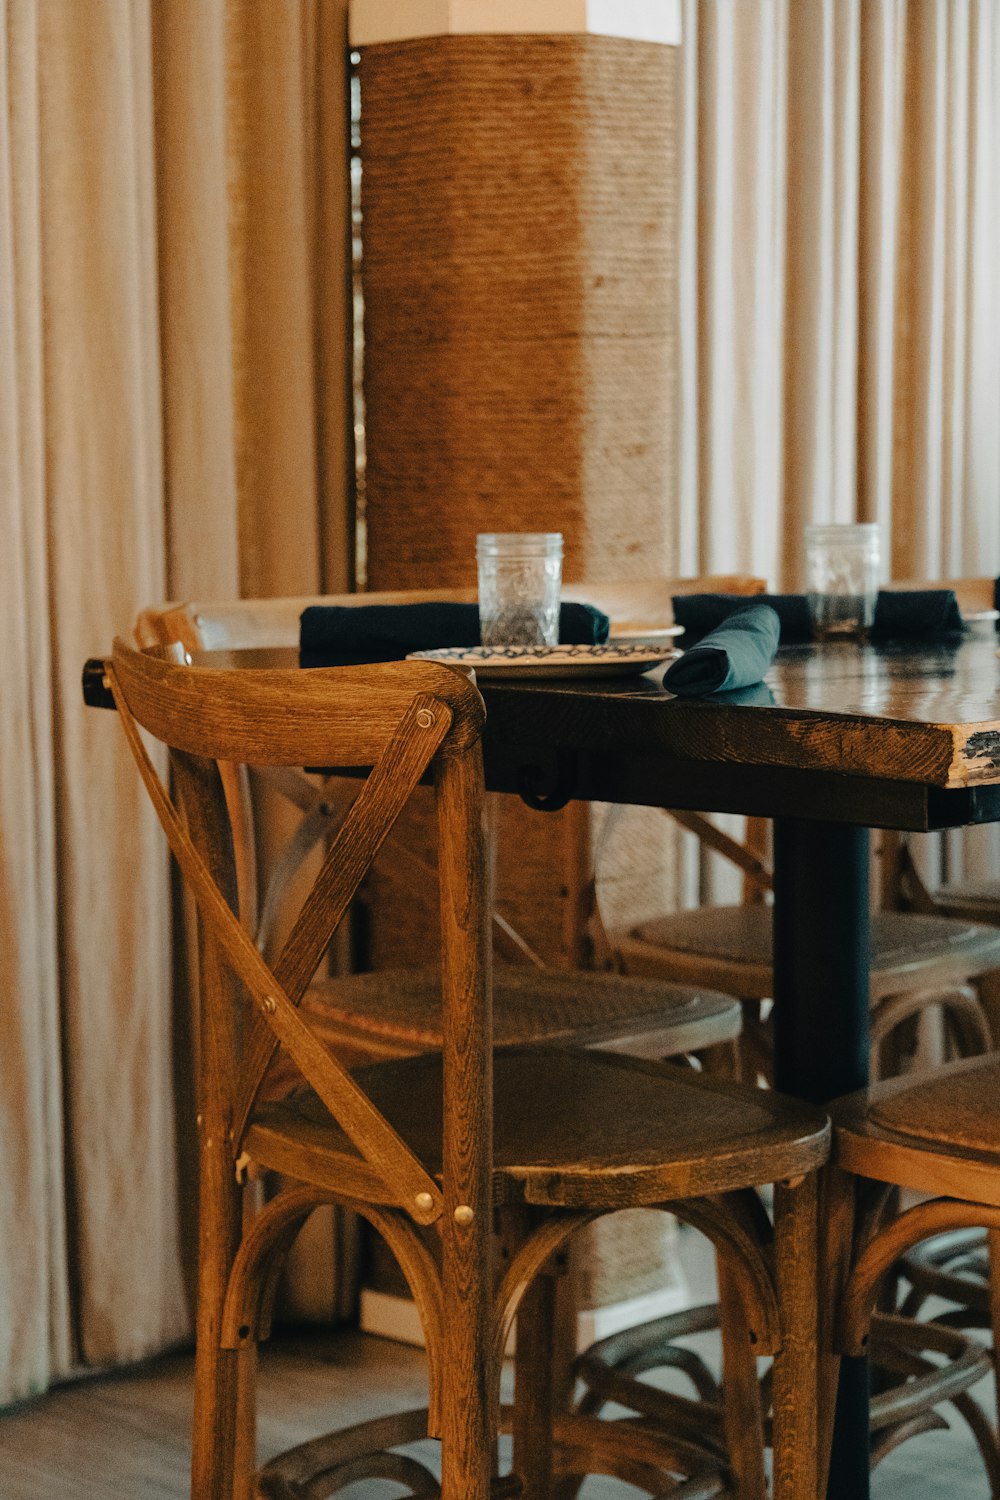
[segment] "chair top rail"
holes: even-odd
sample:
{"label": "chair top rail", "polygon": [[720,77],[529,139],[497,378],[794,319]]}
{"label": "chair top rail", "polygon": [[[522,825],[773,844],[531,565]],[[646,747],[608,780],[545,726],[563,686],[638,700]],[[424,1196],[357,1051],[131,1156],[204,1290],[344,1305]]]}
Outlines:
{"label": "chair top rail", "polygon": [[949,589],[954,591],[959,606],[964,615],[993,609],[995,605],[995,579],[990,577],[967,577],[937,580],[917,579],[893,580],[882,585],[884,589],[892,591],[931,589]]}
{"label": "chair top rail", "polygon": [[451,712],[452,725],[441,752],[466,750],[480,736],[485,714],[480,694],[467,674],[434,663],[406,662],[302,671],[203,668],[180,665],[135,650],[119,639],[114,645],[113,666],[130,709],[141,726],[173,748],[216,760],[253,764],[367,766],[379,757],[413,699],[420,694],[439,701]]}

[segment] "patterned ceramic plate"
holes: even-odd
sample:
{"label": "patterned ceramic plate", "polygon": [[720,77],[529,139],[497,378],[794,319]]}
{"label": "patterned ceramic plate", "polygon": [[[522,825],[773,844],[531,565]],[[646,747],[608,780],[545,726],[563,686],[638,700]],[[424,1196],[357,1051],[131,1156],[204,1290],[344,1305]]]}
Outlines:
{"label": "patterned ceramic plate", "polygon": [[684,627],[677,624],[662,626],[646,626],[638,622],[623,622],[619,624],[612,622],[609,637],[609,644],[633,644],[654,647],[684,633]]}
{"label": "patterned ceramic plate", "polygon": [[474,668],[478,675],[495,677],[604,677],[644,673],[680,653],[664,644],[655,645],[610,642],[603,645],[578,645],[445,648],[411,653],[408,658]]}

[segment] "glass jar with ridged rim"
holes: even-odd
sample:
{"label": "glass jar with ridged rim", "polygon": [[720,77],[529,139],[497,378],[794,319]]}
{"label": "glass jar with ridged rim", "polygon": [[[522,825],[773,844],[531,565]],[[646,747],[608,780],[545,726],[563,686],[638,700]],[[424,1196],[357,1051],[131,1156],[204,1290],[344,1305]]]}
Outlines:
{"label": "glass jar with ridged rim", "polygon": [[481,533],[477,538],[480,637],[482,645],[554,645],[558,643],[563,541],[561,533]]}
{"label": "glass jar with ridged rim", "polygon": [[881,535],[878,523],[811,524],[805,527],[806,583],[814,634],[821,638],[840,635],[857,636],[867,634],[873,623],[881,572]]}

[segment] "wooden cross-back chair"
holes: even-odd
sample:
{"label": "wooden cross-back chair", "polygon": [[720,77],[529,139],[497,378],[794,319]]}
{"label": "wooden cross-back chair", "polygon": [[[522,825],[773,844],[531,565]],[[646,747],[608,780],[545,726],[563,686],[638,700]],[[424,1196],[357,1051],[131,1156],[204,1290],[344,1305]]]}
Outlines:
{"label": "wooden cross-back chair", "polygon": [[[909,1062],[916,1036],[914,1024],[925,1012],[938,1008],[943,1018],[949,1057],[964,1058],[985,1054],[1000,1038],[1000,1009],[996,969],[1000,954],[1000,883],[995,914],[954,892],[930,891],[921,880],[907,839],[889,832],[879,839],[882,908],[873,914],[871,960],[873,1073],[896,1074]],[[742,905],[704,906],[609,932],[598,925],[598,946],[606,961],[632,974],[716,986],[742,998],[745,1018],[740,1048],[743,1077],[768,1079],[772,1073],[772,1045],[765,1005],[772,993],[770,909],[764,903],[772,887],[765,822],[748,818],[746,841],[740,842],[701,814],[676,816],[711,851],[732,863],[744,877]],[[948,1317],[953,1329],[990,1327],[990,1265],[984,1249],[953,1239],[915,1248],[901,1269],[913,1287],[900,1306],[913,1316],[932,1293],[959,1305]],[[581,1364],[592,1408],[604,1386],[616,1383],[616,1399],[626,1394],[617,1371],[631,1367],[648,1370],[675,1358],[673,1329],[641,1328],[627,1331],[590,1352]],[[920,1422],[941,1395],[933,1388],[919,1417],[914,1392],[903,1385],[885,1389],[873,1407],[875,1463],[899,1440],[909,1415]],[[896,1375],[910,1374],[925,1351],[890,1320],[875,1326],[879,1359]],[[994,579],[960,579],[937,585],[913,581],[895,582],[894,588],[952,587],[966,616],[994,608]],[[968,1340],[942,1333],[938,1353],[951,1356],[960,1410],[964,1409],[964,1384],[983,1363]],[[594,912],[599,923],[600,904],[595,895]]]}
{"label": "wooden cross-back chair", "polygon": [[[208,650],[242,650],[298,647],[300,615],[305,608],[326,603],[349,607],[434,600],[473,602],[477,596],[474,588],[437,588],[360,594],[166,603],[141,610],[135,625],[135,639],[141,647],[164,647],[192,654]],[[236,772],[222,767],[223,778],[237,818],[237,857],[244,894],[243,912],[254,914],[260,943],[266,948],[285,888],[309,850],[324,837],[341,809],[330,783],[323,787],[302,773],[279,777],[269,770],[269,782],[284,797],[298,806],[303,818],[258,902],[251,801]],[[673,617],[672,598],[678,594],[716,592],[749,596],[766,590],[764,579],[738,574],[688,578],[656,578],[563,584],[563,600],[591,603],[608,614],[613,635],[670,623]],[[567,810],[566,851],[561,872],[569,889],[567,950],[578,966],[590,949],[587,915],[593,894],[589,871],[579,860],[589,847],[585,805],[575,803]],[[498,912],[494,912],[495,933],[509,956],[542,963]],[[683,822],[698,815],[672,814]]]}
{"label": "wooden cross-back chair", "polygon": [[[117,643],[112,656],[86,673],[88,702],[115,707],[144,784],[199,910],[201,990],[198,1098],[200,1144],[199,1263],[192,1495],[199,1500],[333,1493],[365,1473],[405,1481],[414,1495],[432,1493],[426,1472],[411,1457],[383,1452],[426,1432],[441,1439],[441,1500],[547,1493],[554,1471],[551,1373],[545,1293],[553,1258],[572,1231],[600,1214],[629,1206],[665,1207],[695,1222],[713,1238],[736,1292],[737,1336],[758,1353],[774,1353],[774,1494],[785,1500],[813,1500],[816,1482],[815,1416],[816,1172],[828,1149],[828,1122],[820,1112],[774,1095],[658,1063],[579,1049],[493,1048],[481,733],[483,702],[466,676],[425,662],[303,672],[192,668]],[[257,1342],[267,1331],[277,1270],[295,1232],[315,1206],[331,1201],[354,1209],[374,1223],[396,1253],[421,1311],[428,1349],[430,1403],[417,1425],[410,1414],[317,1440],[255,1472],[251,1378]],[[364,873],[417,784],[429,772],[435,789],[441,934],[441,1050],[349,1072],[331,1055],[300,1005],[315,968]],[[280,766],[325,765],[370,770],[278,954],[267,963],[238,920],[232,830],[218,766],[250,762]],[[657,1440],[642,1422],[626,1431],[561,1414],[554,1423],[569,1472],[617,1472],[659,1494],[693,1471],[696,1493],[764,1494],[760,1411],[742,1402],[725,1419],[739,1431],[735,1460],[714,1447]],[[500,1361],[509,1325],[524,1298],[533,1315],[519,1323],[512,1476],[495,1473]],[[289,1184],[256,1215],[244,1212],[245,1167],[275,1169]],[[279,1045],[295,1063],[303,1088],[270,1102],[260,1090]],[[144,748],[139,726],[169,747],[177,807]],[[773,1232],[752,1189],[776,1181]],[[495,1217],[503,1223],[507,1265],[496,1263]],[[753,1475],[740,1475],[754,1424]]]}
{"label": "wooden cross-back chair", "polygon": [[[710,848],[733,862],[743,873],[752,898],[739,905],[706,906],[665,915],[626,929],[605,933],[603,942],[610,959],[627,974],[717,988],[741,998],[745,1010],[741,1049],[747,1077],[771,1076],[770,1030],[761,1007],[773,994],[771,910],[758,898],[771,889],[771,870],[758,848],[742,845],[705,819],[695,818],[691,829]],[[1000,931],[980,923],[947,917],[930,910],[879,909],[872,914],[871,980],[873,1063],[877,1074],[896,1070],[905,1054],[902,1035],[908,1022],[934,1007],[943,1015],[952,1056],[971,1056],[988,1050],[992,1044],[990,1027],[974,983],[1000,965]]]}

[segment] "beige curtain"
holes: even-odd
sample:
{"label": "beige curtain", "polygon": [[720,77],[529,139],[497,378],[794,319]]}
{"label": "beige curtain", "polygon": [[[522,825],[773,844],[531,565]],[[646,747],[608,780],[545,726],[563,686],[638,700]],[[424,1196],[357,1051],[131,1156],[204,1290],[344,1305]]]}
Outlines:
{"label": "beige curtain", "polygon": [[993,0],[685,0],[682,92],[681,335],[682,432],[677,558],[684,571],[751,568],[784,587],[800,584],[802,525],[811,520],[878,519],[885,528],[895,577],[1000,573],[1000,276],[1000,9]]}
{"label": "beige curtain", "polygon": [[345,5],[335,0],[0,0],[0,702],[0,994],[5,1063],[0,1072],[0,1404],[23,1397],[76,1368],[135,1359],[187,1335],[180,1225],[191,1210],[190,1187],[178,1173],[171,1051],[169,874],[160,835],[146,811],[111,716],[83,710],[78,686],[82,661],[128,631],[139,606],[163,597],[342,588],[349,582],[348,478],[351,460],[347,355],[349,238]]}

